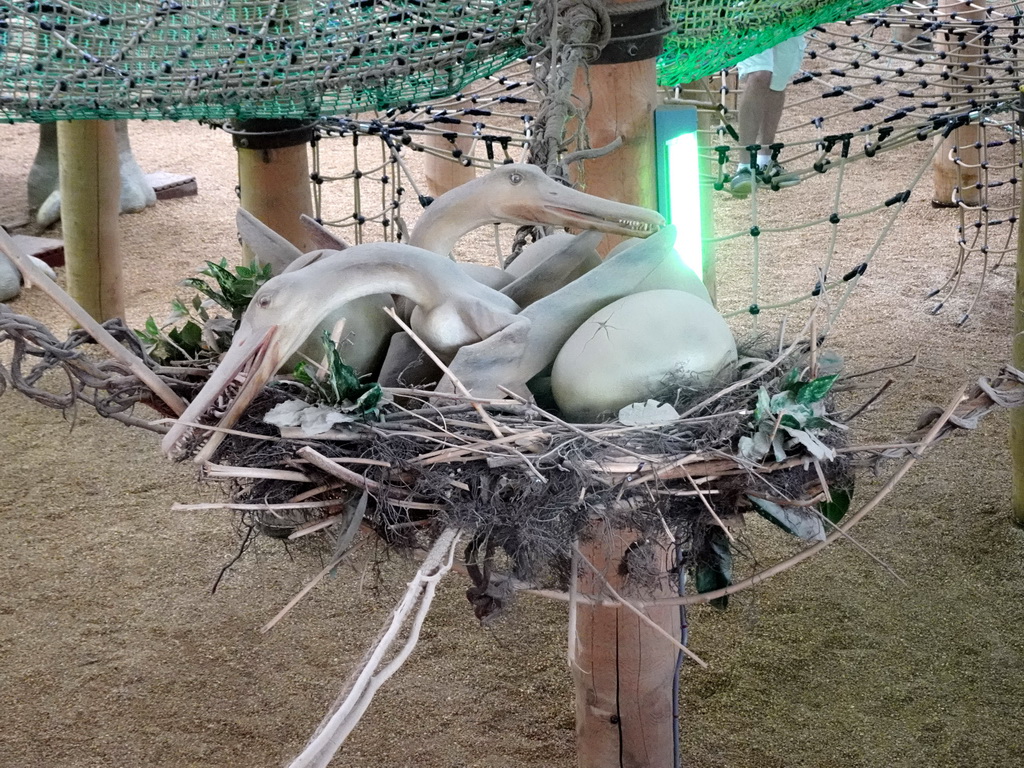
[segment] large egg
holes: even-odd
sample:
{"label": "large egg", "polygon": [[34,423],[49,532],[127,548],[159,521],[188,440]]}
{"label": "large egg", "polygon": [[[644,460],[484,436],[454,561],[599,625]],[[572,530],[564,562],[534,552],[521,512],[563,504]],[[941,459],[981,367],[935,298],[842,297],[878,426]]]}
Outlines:
{"label": "large egg", "polygon": [[566,419],[581,422],[595,422],[601,414],[614,414],[625,405],[642,401],[673,384],[704,388],[737,361],[735,341],[726,322],[710,303],[688,292],[661,289],[632,294],[608,305],[594,314],[578,328],[560,350],[553,365],[551,386],[555,400]]}

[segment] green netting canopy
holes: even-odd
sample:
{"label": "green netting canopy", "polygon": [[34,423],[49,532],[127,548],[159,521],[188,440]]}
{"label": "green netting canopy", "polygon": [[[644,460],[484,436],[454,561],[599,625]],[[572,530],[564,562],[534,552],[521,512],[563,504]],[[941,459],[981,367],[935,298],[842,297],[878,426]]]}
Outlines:
{"label": "green netting canopy", "polygon": [[[670,87],[686,84],[730,66],[747,57],[821,24],[852,19],[857,16],[892,6],[891,0],[835,0],[829,3],[818,0],[669,0],[670,14],[675,26],[674,32],[665,39],[665,50],[658,63],[659,84]],[[899,13],[900,6],[894,6],[894,12]]]}
{"label": "green netting canopy", "polygon": [[[451,95],[524,54],[523,37],[530,23],[531,0],[0,0],[0,120],[42,122],[71,118],[234,119],[320,116],[399,106]],[[876,0],[842,0],[835,2],[744,0],[669,0],[676,28],[666,41],[666,51],[659,64],[663,85],[689,82],[819,23],[844,19],[888,5]]]}
{"label": "green netting canopy", "polygon": [[490,74],[520,56],[530,0],[394,0],[152,0],[111,2],[103,0],[0,1],[0,116],[10,121],[45,121],[69,118],[124,118],[196,119],[302,117],[366,110],[448,95],[477,78]]}

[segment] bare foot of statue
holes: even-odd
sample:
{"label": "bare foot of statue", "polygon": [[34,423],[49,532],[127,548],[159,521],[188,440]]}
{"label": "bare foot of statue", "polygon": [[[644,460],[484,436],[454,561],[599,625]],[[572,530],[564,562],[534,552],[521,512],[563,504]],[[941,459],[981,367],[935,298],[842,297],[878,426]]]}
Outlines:
{"label": "bare foot of statue", "polygon": [[[40,124],[40,143],[28,179],[28,196],[29,208],[40,226],[48,227],[60,218],[59,170],[56,123]],[[145,179],[145,175],[132,154],[128,134],[127,121],[120,120],[115,122],[121,179],[120,209],[122,213],[136,213],[156,203],[156,193]]]}

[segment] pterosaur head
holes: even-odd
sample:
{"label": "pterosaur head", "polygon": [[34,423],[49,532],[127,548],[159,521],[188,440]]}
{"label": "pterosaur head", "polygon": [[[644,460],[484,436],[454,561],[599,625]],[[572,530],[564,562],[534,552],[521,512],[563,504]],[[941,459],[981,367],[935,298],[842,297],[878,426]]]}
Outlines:
{"label": "pterosaur head", "polygon": [[525,164],[508,164],[499,167],[476,179],[453,189],[438,198],[423,213],[410,235],[410,243],[443,254],[449,254],[458,238],[475,228],[494,223],[525,225],[539,225],[595,231],[627,237],[644,237],[653,233],[666,222],[657,212],[645,208],[609,200],[575,190],[550,178],[536,166]]}
{"label": "pterosaur head", "polygon": [[[349,313],[351,320],[357,320],[356,312],[384,312],[378,305],[353,309],[357,299],[384,294],[388,303],[392,294],[407,297],[424,311],[424,327],[417,329],[424,341],[439,351],[482,338],[507,324],[519,308],[512,299],[476,282],[448,258],[411,246],[393,243],[368,243],[337,251],[322,251],[307,253],[308,264],[300,269],[289,270],[267,281],[255,294],[224,357],[207,382],[161,443],[164,453],[176,459],[185,453],[198,424],[211,424],[210,413],[224,411],[216,427],[230,429],[266,383],[326,319],[332,322]],[[223,433],[214,434],[195,460],[204,461],[219,443]]]}
{"label": "pterosaur head", "polygon": [[[234,336],[230,347],[205,385],[162,441],[162,451],[171,458],[178,458],[183,454],[196,429],[193,425],[209,421],[210,414],[226,407],[215,426],[225,429],[232,427],[265,384],[314,331],[319,323],[330,311],[330,306],[309,296],[310,280],[304,279],[302,271],[278,276],[264,284],[254,296]],[[207,458],[222,439],[215,434],[200,457]]]}
{"label": "pterosaur head", "polygon": [[641,237],[651,234],[666,222],[657,212],[645,208],[605,199],[576,190],[548,177],[540,168],[527,164],[510,164],[499,167],[480,180],[503,187],[504,191],[495,197],[500,212],[513,223],[524,225],[533,223],[568,228],[596,231],[620,236]]}

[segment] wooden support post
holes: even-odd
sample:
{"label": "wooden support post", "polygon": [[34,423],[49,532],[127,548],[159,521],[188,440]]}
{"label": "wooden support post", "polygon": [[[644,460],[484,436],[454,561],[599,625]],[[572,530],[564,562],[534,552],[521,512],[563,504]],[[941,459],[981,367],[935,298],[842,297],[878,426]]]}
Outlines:
{"label": "wooden support post", "polygon": [[[1012,409],[1010,419],[1010,444],[1013,467],[1012,508],[1012,519],[1016,525],[1024,527],[1024,406]],[[1020,225],[1024,219],[1018,218],[1017,227],[1018,241],[1016,271],[1016,290],[1014,308],[1014,334],[1012,342],[1012,358],[1014,367],[1024,371],[1024,228]],[[1021,202],[1020,215],[1024,217],[1024,201]]]}
{"label": "wooden support post", "polygon": [[62,121],[58,125],[58,136],[62,225],[68,294],[94,318],[100,321],[124,315],[119,227],[120,197],[120,177],[115,124],[111,121],[89,120]]}
{"label": "wooden support post", "polygon": [[[604,156],[583,161],[583,188],[588,194],[653,209],[657,208],[654,149],[653,111],[660,101],[656,88],[655,58],[619,64],[591,66],[587,72],[577,72],[574,90],[586,102],[593,100],[586,124],[591,146],[595,148],[606,146],[621,137],[624,145]],[[614,239],[605,237],[601,249],[604,254],[615,245]]]}
{"label": "wooden support post", "polygon": [[471,165],[466,167],[452,155],[455,150],[466,154],[472,145],[472,127],[465,122],[458,125],[450,126],[458,136],[453,143],[440,134],[428,134],[424,144],[444,154],[425,153],[425,175],[428,194],[435,198],[455,188],[471,181],[476,177],[476,169]]}
{"label": "wooden support post", "polygon": [[[580,604],[577,611],[577,650],[573,672],[576,689],[577,730],[578,768],[671,768],[675,765],[672,700],[677,649],[654,629],[629,610]],[[635,595],[623,573],[626,552],[636,541],[636,533],[616,529],[601,521],[593,523],[581,552],[601,575],[584,565],[580,571],[579,594],[607,598],[606,582],[622,596]],[[676,606],[641,609],[650,619],[677,640],[680,636],[680,612]],[[668,549],[663,547],[662,572],[669,571]],[[666,588],[643,596],[666,596],[672,592]]]}
{"label": "wooden support post", "polygon": [[[980,205],[983,192],[976,187],[980,180],[981,146],[980,125],[976,121],[953,131],[947,138],[936,137],[935,142],[940,145],[933,159],[933,205],[937,207],[955,207],[958,199],[968,206]],[[952,97],[950,108],[954,111],[966,111],[971,95],[965,89],[969,86],[976,90],[981,82],[982,68],[979,64],[984,52],[976,41],[971,41],[979,35],[976,27],[970,26],[963,21],[985,18],[986,10],[967,0],[938,0],[938,15],[948,20],[953,13],[967,47],[962,47],[956,32],[935,35],[936,50],[947,52],[947,64],[951,76],[947,84]],[[959,164],[950,157],[959,157]]]}
{"label": "wooden support post", "polygon": [[[577,653],[574,679],[576,684],[578,768],[669,768],[673,767],[672,708],[676,649],[631,611],[581,604],[577,617]],[[592,104],[586,122],[591,147],[600,148],[621,137],[623,145],[608,155],[583,161],[584,190],[593,195],[656,209],[656,191],[653,112],[659,101],[656,86],[655,53],[643,60],[591,65],[588,72],[576,74],[575,93],[580,102]],[[583,538],[580,553],[600,570],[613,588],[625,597],[639,597],[624,577],[628,550],[636,535],[596,520]],[[680,637],[678,610],[647,610],[647,616],[672,637]],[[603,594],[601,579],[581,571],[581,593]]]}
{"label": "wooden support post", "polygon": [[315,249],[299,219],[301,214],[313,217],[313,210],[308,147],[312,134],[312,127],[295,120],[253,120],[237,124],[233,132],[234,144],[237,149],[240,203],[243,208],[304,252]]}

